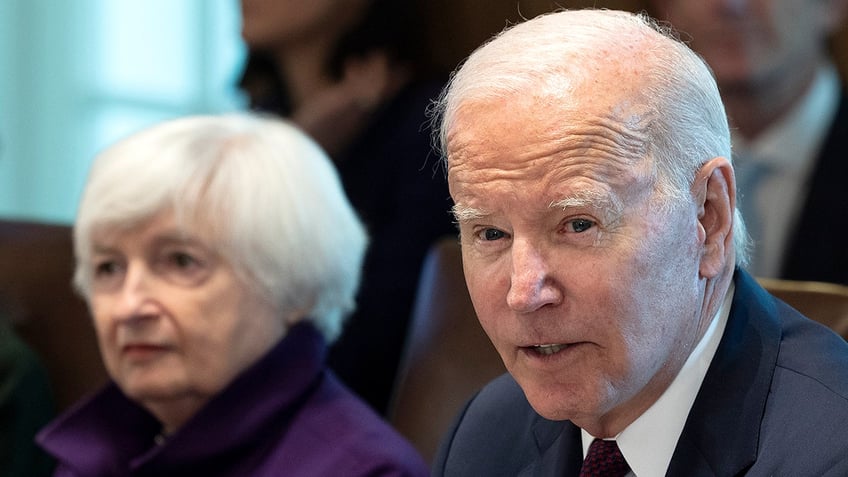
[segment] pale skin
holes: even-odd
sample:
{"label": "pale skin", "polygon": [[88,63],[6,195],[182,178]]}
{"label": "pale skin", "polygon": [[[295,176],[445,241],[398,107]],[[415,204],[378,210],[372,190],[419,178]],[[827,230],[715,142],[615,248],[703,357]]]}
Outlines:
{"label": "pale skin", "polygon": [[106,232],[102,230],[94,234],[91,267],[94,279],[88,299],[104,363],[111,377],[127,396],[147,409],[161,422],[164,434],[172,433],[184,424],[212,397],[228,385],[238,374],[257,360],[285,335],[285,321],[277,310],[240,281],[230,264],[216,252],[215,246],[202,238],[211,236],[203,227],[189,231],[177,227],[171,214],[164,213],[131,230]]}
{"label": "pale skin", "polygon": [[613,87],[599,88],[598,84],[636,84],[637,78],[622,78],[634,69],[614,69],[593,76],[600,79],[584,97],[575,92],[576,104],[571,112],[558,109],[555,101],[518,94],[503,101],[479,101],[462,105],[448,137],[448,179],[460,228],[466,280],[479,320],[509,370],[538,414],[553,420],[568,419],[598,438],[615,436],[650,406],[669,385],[709,325],[732,278],[734,256],[731,231],[735,201],[733,171],[727,159],[718,157],[707,160],[697,172],[688,200],[663,212],[649,172],[649,160],[634,143],[646,139],[640,131],[627,128],[628,97]]}

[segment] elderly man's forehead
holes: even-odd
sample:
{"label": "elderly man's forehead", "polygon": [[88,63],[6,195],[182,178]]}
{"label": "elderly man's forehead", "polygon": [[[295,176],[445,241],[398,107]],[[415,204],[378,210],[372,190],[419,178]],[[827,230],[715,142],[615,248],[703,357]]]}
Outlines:
{"label": "elderly man's forehead", "polygon": [[505,143],[515,144],[514,138],[526,138],[526,145],[544,141],[556,142],[562,146],[576,149],[609,148],[619,155],[637,159],[647,156],[650,146],[650,129],[655,117],[655,110],[633,98],[614,95],[605,97],[577,92],[574,97],[566,98],[561,95],[548,98],[541,95],[526,96],[518,93],[512,98],[468,102],[457,108],[452,126],[446,135],[448,164],[473,158],[480,151],[504,151]]}
{"label": "elderly man's forehead", "polygon": [[[454,114],[446,135],[449,140],[457,125],[462,128],[469,126],[462,121],[475,121],[475,112],[487,112],[509,116],[513,110],[533,108],[549,114],[534,114],[534,122],[549,129],[567,120],[574,122],[586,121],[592,116],[608,118],[633,127],[645,123],[646,118],[655,111],[648,97],[656,79],[647,64],[629,56],[599,57],[596,61],[580,61],[589,65],[584,67],[573,65],[554,68],[542,75],[526,72],[527,80],[513,83],[508,91],[474,91],[455,97],[452,109]],[[497,78],[498,71],[493,69],[490,74]],[[507,76],[514,72],[502,72]]]}

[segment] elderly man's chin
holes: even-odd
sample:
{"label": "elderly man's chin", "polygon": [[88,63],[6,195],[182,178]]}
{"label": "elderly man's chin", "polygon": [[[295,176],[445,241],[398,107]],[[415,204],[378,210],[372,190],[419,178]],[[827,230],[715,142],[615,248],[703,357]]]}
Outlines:
{"label": "elderly man's chin", "polygon": [[549,420],[558,421],[567,420],[578,422],[595,418],[604,414],[602,406],[606,393],[598,387],[581,383],[577,384],[525,382],[518,380],[519,384],[522,388],[529,403],[536,413]]}

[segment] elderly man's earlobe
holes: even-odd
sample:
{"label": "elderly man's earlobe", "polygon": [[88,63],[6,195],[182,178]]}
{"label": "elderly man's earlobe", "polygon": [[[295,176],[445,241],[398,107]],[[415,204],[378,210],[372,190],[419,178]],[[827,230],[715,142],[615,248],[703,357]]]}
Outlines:
{"label": "elderly man's earlobe", "polygon": [[733,258],[733,228],[735,201],[735,177],[729,161],[723,157],[716,157],[704,163],[698,172],[693,187],[693,195],[697,201],[699,226],[699,237],[703,242],[700,270],[701,277],[712,278],[716,276],[727,266],[727,262]]}

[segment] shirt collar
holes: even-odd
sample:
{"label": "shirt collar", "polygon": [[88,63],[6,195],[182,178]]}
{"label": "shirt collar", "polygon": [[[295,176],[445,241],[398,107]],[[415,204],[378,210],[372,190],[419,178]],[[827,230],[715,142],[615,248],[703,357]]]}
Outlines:
{"label": "shirt collar", "polygon": [[796,106],[782,118],[752,141],[747,140],[737,134],[733,135],[732,140],[739,157],[751,156],[751,160],[768,160],[770,165],[787,172],[794,173],[804,171],[814,159],[827,134],[829,126],[836,112],[839,101],[840,85],[838,74],[834,65],[828,62],[818,69],[812,85]]}
{"label": "shirt collar", "polygon": [[[678,440],[681,434],[690,410],[718,346],[728,319],[735,286],[732,281],[722,304],[704,335],[689,356],[677,376],[657,401],[638,418],[615,437],[621,451],[636,476],[665,475]],[[584,430],[581,430],[584,457],[594,437]]]}

